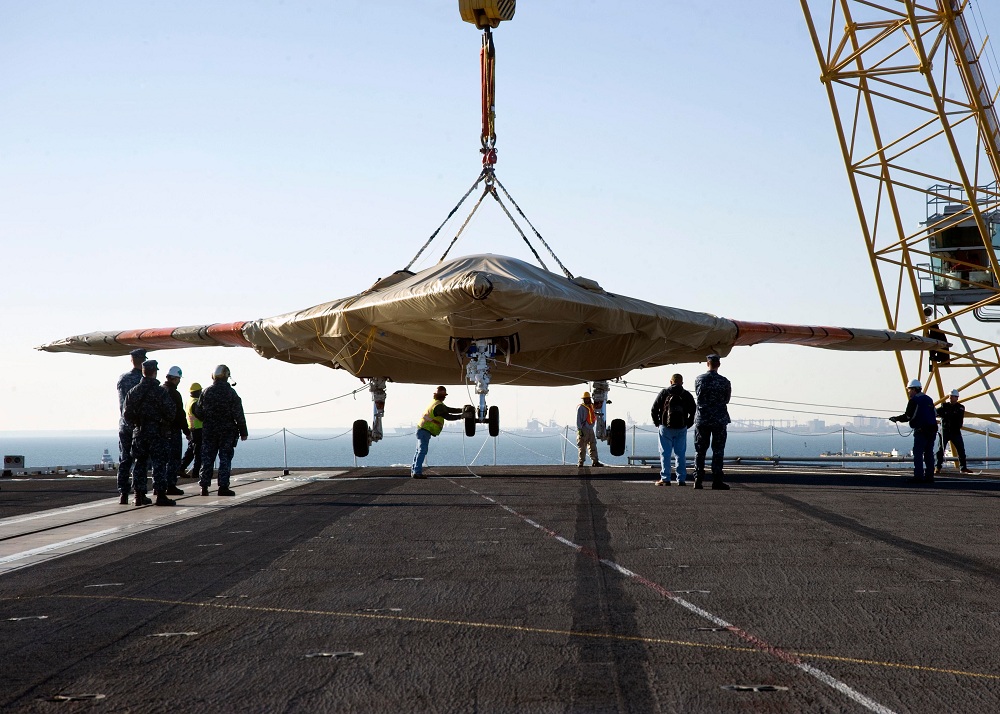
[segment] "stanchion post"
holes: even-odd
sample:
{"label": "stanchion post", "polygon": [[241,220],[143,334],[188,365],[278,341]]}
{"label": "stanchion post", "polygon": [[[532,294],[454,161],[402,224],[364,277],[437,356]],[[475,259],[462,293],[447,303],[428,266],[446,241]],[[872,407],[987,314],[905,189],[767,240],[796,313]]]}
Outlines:
{"label": "stanchion post", "polygon": [[846,468],[846,427],[842,426],[842,447],[841,451],[842,457],[842,468]]}
{"label": "stanchion post", "polygon": [[283,473],[284,476],[288,476],[290,472],[287,465],[287,449],[286,430],[283,426],[282,432],[283,442],[283,462],[284,466]]}
{"label": "stanchion post", "polygon": [[770,455],[772,462],[774,458],[774,428],[773,423],[770,427]]}
{"label": "stanchion post", "polygon": [[986,428],[986,468],[989,469],[990,467],[990,429],[988,425]]}
{"label": "stanchion post", "polygon": [[632,438],[631,451],[631,455],[634,459],[635,453],[636,429],[636,425],[633,424],[632,429]]}
{"label": "stanchion post", "polygon": [[564,427],[564,438],[562,444],[562,465],[566,465],[566,446],[568,439],[568,425]]}

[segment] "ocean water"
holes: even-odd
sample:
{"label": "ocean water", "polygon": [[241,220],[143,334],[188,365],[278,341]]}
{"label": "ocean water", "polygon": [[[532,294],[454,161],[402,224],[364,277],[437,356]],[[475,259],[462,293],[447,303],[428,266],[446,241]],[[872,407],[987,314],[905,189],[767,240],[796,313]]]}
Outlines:
{"label": "ocean water", "polygon": [[[252,431],[248,440],[237,447],[233,466],[243,468],[287,468],[410,465],[415,448],[415,433],[389,434],[371,447],[370,455],[362,459],[354,458],[350,428],[325,430]],[[474,437],[466,437],[461,429],[451,429],[431,441],[427,462],[429,466],[541,465],[576,464],[575,434],[563,431],[538,436],[504,432],[494,440],[483,429]],[[869,434],[839,431],[822,434],[802,434],[777,430],[729,433],[726,456],[818,457],[822,452],[841,452],[842,440],[848,454],[854,451],[897,451],[904,457],[912,448],[912,438],[895,433]],[[106,448],[116,462],[119,458],[117,432],[0,432],[0,455],[24,455],[26,469],[98,465]],[[631,428],[627,435],[625,457],[611,457],[606,443],[597,442],[602,463],[627,465],[627,455],[656,456],[657,440],[652,426]],[[965,434],[966,452],[971,458],[988,456],[985,436]],[[989,446],[1000,462],[1000,445],[995,440]],[[689,433],[688,456],[694,456],[692,437]],[[864,468],[880,468],[886,464],[866,463]]]}

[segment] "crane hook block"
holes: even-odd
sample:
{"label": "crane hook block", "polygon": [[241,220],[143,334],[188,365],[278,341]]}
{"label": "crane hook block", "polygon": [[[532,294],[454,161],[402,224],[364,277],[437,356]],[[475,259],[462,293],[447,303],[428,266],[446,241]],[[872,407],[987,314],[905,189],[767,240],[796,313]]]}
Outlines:
{"label": "crane hook block", "polygon": [[461,16],[464,21],[474,24],[479,29],[485,29],[489,27],[496,28],[501,21],[511,20],[515,12],[516,0],[459,0],[459,7]]}

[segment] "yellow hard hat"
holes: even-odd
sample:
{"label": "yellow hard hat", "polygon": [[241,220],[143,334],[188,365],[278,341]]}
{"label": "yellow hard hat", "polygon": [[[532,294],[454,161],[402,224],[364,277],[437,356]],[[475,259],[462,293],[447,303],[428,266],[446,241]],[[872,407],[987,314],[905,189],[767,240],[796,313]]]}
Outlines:
{"label": "yellow hard hat", "polygon": [[190,386],[189,391],[191,393],[202,390],[202,386],[198,383],[197,382],[193,382]]}
{"label": "yellow hard hat", "polygon": [[585,391],[582,396],[582,398],[591,398],[591,395],[589,391]]}

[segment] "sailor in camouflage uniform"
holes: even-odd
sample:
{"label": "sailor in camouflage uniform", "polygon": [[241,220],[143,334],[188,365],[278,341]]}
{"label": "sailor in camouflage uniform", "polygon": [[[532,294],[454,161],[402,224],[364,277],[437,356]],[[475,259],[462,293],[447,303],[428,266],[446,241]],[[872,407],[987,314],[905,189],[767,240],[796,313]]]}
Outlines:
{"label": "sailor in camouflage uniform", "polygon": [[178,475],[182,458],[183,447],[182,434],[191,439],[182,397],[177,389],[183,372],[178,366],[172,366],[168,371],[165,381],[161,388],[165,398],[173,404],[173,417],[166,422],[164,437],[165,443],[164,448],[154,453],[153,466],[154,488],[161,488],[156,484],[162,484],[166,495],[183,495],[184,491],[177,487]]}
{"label": "sailor in camouflage uniform", "polygon": [[695,466],[696,470],[695,489],[702,489],[705,472],[705,461],[708,448],[712,447],[712,488],[718,490],[728,490],[729,486],[723,482],[723,463],[725,446],[727,438],[727,426],[731,421],[727,407],[731,397],[731,382],[717,372],[722,360],[718,354],[711,354],[706,357],[708,371],[698,376],[694,383],[697,408],[694,423],[695,432],[694,443],[696,451]]}
{"label": "sailor in camouflage uniform", "polygon": [[241,399],[229,383],[230,371],[226,365],[218,365],[213,372],[213,384],[206,388],[191,412],[203,422],[202,440],[203,444],[201,473],[200,477],[201,495],[207,497],[212,480],[216,455],[219,460],[218,483],[218,496],[235,496],[235,492],[229,488],[232,461],[237,439],[245,441],[248,436],[247,427]]}
{"label": "sailor in camouflage uniform", "polygon": [[[158,364],[156,360],[148,360],[142,363],[142,381],[127,394],[123,414],[134,426],[132,441],[132,454],[134,461],[132,468],[132,480],[135,493],[135,505],[140,506],[152,503],[146,496],[147,486],[147,474],[151,459],[155,461],[163,459],[166,446],[165,434],[167,425],[173,416],[174,404],[163,391],[157,378]],[[159,506],[173,506],[176,502],[166,497],[166,483],[154,473],[154,490],[157,496],[155,504]]]}
{"label": "sailor in camouflage uniform", "polygon": [[134,460],[131,455],[132,443],[133,425],[124,419],[124,408],[126,396],[132,388],[139,384],[142,378],[141,366],[146,357],[147,350],[138,348],[129,352],[134,369],[121,375],[117,383],[120,417],[118,430],[119,438],[120,457],[117,478],[121,505],[128,505],[130,489],[130,472]]}

